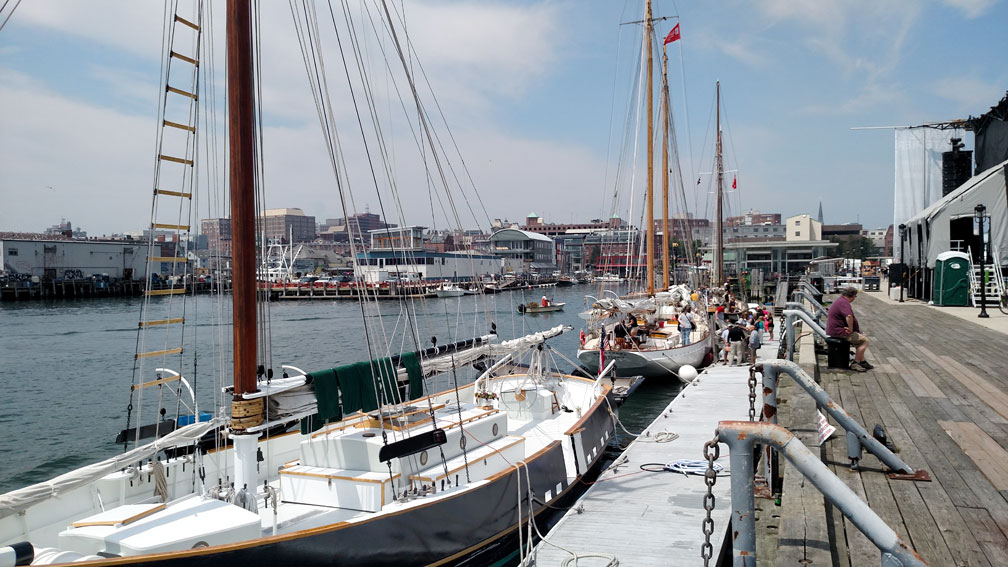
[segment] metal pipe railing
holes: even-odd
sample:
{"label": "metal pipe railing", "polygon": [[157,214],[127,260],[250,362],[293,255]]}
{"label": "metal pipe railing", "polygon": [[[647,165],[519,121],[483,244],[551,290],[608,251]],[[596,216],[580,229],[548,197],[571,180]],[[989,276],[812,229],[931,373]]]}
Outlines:
{"label": "metal pipe railing", "polygon": [[715,439],[726,444],[730,450],[733,550],[733,566],[738,567],[756,567],[756,552],[753,459],[754,445],[760,443],[772,445],[838,509],[880,550],[882,567],[926,567],[926,563],[861,499],[787,429],[771,423],[742,421],[721,421],[718,426]]}
{"label": "metal pipe railing", "polygon": [[856,470],[862,454],[862,449],[866,449],[877,457],[891,469],[921,480],[929,479],[925,470],[917,471],[904,462],[875,438],[836,402],[832,400],[831,396],[823,389],[795,363],[783,360],[767,360],[757,362],[754,370],[763,374],[764,407],[763,411],[764,419],[776,425],[777,420],[777,400],[776,395],[781,373],[791,376],[798,385],[812,396],[818,406],[822,408],[846,431],[848,456],[851,461],[851,468]]}
{"label": "metal pipe railing", "polygon": [[790,309],[786,309],[782,312],[785,317],[785,329],[787,349],[787,356],[788,360],[793,360],[794,346],[797,339],[794,327],[795,319],[800,319],[806,323],[818,334],[825,339],[827,335],[825,329],[804,310]]}
{"label": "metal pipe railing", "polygon": [[800,303],[799,299],[805,299],[812,307],[819,316],[826,317],[828,313],[828,311],[824,305],[820,302],[811,294],[804,290],[794,290],[793,297],[793,301],[796,303]]}
{"label": "metal pipe railing", "polygon": [[792,301],[785,302],[785,308],[790,309],[795,309],[803,311],[821,325],[823,325],[822,320],[827,315],[823,312],[814,313],[803,303]]}

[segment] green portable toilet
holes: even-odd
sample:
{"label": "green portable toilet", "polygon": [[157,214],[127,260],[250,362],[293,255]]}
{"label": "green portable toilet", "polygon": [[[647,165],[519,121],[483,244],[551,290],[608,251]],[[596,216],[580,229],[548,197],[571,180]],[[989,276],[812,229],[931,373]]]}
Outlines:
{"label": "green portable toilet", "polygon": [[932,295],[935,304],[945,306],[968,306],[970,258],[966,253],[954,251],[948,251],[940,254],[936,257]]}

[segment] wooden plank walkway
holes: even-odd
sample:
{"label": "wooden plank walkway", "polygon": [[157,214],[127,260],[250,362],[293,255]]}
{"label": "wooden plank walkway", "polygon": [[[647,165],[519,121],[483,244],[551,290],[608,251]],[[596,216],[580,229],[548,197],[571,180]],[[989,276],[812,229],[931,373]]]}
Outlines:
{"label": "wooden plank walkway", "polygon": [[[824,461],[932,566],[1008,566],[1008,392],[1008,336],[923,305],[895,304],[862,292],[853,306],[863,329],[872,340],[867,359],[877,367],[866,373],[842,372],[826,368],[821,358],[821,383],[834,399],[868,430],[881,423],[905,463],[929,471],[933,482],[890,480],[883,473],[885,468],[872,454],[864,453],[860,472],[849,471],[842,429],[823,445]],[[827,506],[833,565],[845,567],[878,564],[878,552],[859,531]],[[783,500],[798,489],[785,482]],[[809,427],[803,423],[781,423],[789,427]],[[784,561],[779,554],[777,565],[801,565]],[[789,514],[783,513],[780,525],[784,526]]]}
{"label": "wooden plank walkway", "polygon": [[[608,565],[614,556],[622,566],[703,565],[700,552],[703,539],[701,524],[705,514],[702,503],[706,488],[702,477],[666,472],[643,472],[639,466],[646,463],[670,463],[679,459],[702,459],[704,443],[711,439],[719,420],[748,420],[749,406],[748,367],[715,365],[704,370],[698,378],[681,392],[646,430],[647,434],[634,441],[610,469],[606,470],[578,502],[546,536],[547,541],[536,546],[536,566],[573,565],[572,553],[580,554],[576,565],[587,567]],[[713,515],[716,539],[712,538],[716,556],[723,542],[730,513],[730,480],[725,476],[719,478],[714,488],[716,507]],[[678,434],[678,438],[670,442],[654,442],[655,435],[666,431]],[[777,342],[766,342],[760,354],[770,356],[777,351]],[[719,462],[727,469],[729,460],[727,447],[722,444]]]}

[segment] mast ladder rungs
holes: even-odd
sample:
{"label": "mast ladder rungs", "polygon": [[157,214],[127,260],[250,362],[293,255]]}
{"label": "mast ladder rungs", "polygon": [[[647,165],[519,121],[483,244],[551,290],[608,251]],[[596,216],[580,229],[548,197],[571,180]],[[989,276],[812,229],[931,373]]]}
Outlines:
{"label": "mast ladder rungs", "polygon": [[158,158],[164,161],[168,161],[182,164],[192,166],[193,164],[193,160],[164,155],[165,154],[160,154]]}
{"label": "mast ladder rungs", "polygon": [[150,290],[146,292],[146,296],[152,296],[175,295],[184,294],[186,291],[184,287],[180,287],[178,288],[173,288],[154,290]]}
{"label": "mast ladder rungs", "polygon": [[200,30],[199,26],[177,15],[174,16],[175,21],[183,24],[193,29],[194,30],[198,31]]}
{"label": "mast ladder rungs", "polygon": [[170,57],[173,57],[189,63],[195,66],[199,66],[198,60],[189,57],[176,52],[172,50],[170,53]]}
{"label": "mast ladder rungs", "polygon": [[135,359],[163,356],[178,354],[182,354],[182,347],[175,348],[158,351],[154,351],[143,353],[138,353],[135,355]]}
{"label": "mast ladder rungs", "polygon": [[138,384],[131,385],[131,391],[135,391],[135,390],[154,386],[179,380],[181,375],[176,375],[172,376]]}
{"label": "mast ladder rungs", "polygon": [[167,91],[184,96],[188,97],[194,100],[197,100],[197,94],[188,92],[168,85],[167,87]]}
{"label": "mast ladder rungs", "polygon": [[150,261],[155,262],[178,263],[184,263],[188,261],[188,259],[184,257],[155,256],[154,257],[150,257]]}
{"label": "mast ladder rungs", "polygon": [[163,120],[163,125],[166,126],[184,130],[195,133],[195,127],[166,120]]}
{"label": "mast ladder rungs", "polygon": [[165,319],[145,321],[140,321],[139,324],[140,327],[147,327],[163,325],[175,324],[184,323],[184,318],[168,318],[170,319]]}
{"label": "mast ladder rungs", "polygon": [[181,192],[177,191],[163,190],[158,189],[154,191],[156,195],[161,195],[172,196],[191,199],[192,195],[191,193]]}
{"label": "mast ladder rungs", "polygon": [[153,229],[165,229],[174,230],[189,231],[190,227],[189,225],[177,225],[173,224],[153,223],[152,226]]}

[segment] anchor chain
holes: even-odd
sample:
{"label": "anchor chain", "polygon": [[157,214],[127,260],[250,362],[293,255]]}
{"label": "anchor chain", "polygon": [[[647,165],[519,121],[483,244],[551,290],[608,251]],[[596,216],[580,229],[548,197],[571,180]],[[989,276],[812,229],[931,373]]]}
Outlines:
{"label": "anchor chain", "polygon": [[715,506],[715,499],[712,491],[716,482],[717,474],[714,467],[714,463],[719,457],[719,434],[715,433],[714,437],[704,445],[704,456],[709,464],[704,474],[704,481],[707,488],[703,503],[706,514],[702,524],[702,530],[704,534],[704,542],[701,548],[701,556],[704,561],[704,567],[709,567],[713,552],[713,547],[711,543],[711,537],[714,532],[714,523],[712,517],[712,512]]}
{"label": "anchor chain", "polygon": [[749,413],[749,421],[755,421],[756,409],[756,387],[757,383],[755,375],[756,369],[755,365],[749,367],[749,378],[748,382],[749,388],[749,400],[750,404]]}

